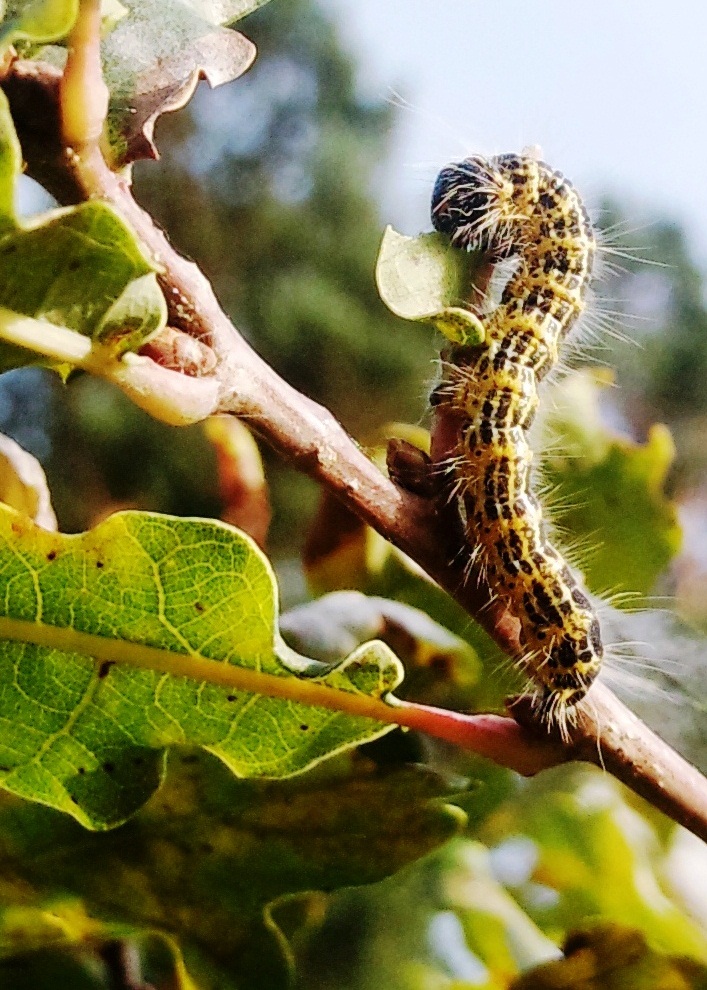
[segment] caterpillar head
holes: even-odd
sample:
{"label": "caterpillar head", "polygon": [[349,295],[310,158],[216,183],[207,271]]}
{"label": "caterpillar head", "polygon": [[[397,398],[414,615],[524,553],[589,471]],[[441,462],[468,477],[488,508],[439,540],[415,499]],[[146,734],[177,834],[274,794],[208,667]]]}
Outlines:
{"label": "caterpillar head", "polygon": [[431,209],[432,222],[436,230],[451,237],[454,246],[466,249],[478,248],[484,250],[496,251],[507,239],[507,232],[502,229],[507,205],[513,192],[513,187],[488,160],[477,155],[446,166],[438,175],[433,191]]}

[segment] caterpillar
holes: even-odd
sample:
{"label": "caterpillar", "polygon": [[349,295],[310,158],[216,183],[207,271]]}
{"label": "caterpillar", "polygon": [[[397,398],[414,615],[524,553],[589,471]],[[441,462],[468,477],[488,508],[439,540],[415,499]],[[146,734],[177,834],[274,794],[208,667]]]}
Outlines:
{"label": "caterpillar", "polygon": [[443,168],[436,181],[432,198],[432,222],[437,231],[449,236],[453,247],[484,250],[492,264],[512,258],[514,267],[497,307],[481,318],[486,342],[474,347],[454,345],[443,354],[443,376],[430,400],[453,425],[453,441],[447,445],[447,463],[472,559],[492,590],[518,622],[520,648],[516,659],[535,687],[541,713],[565,730],[567,720],[598,674],[604,653],[596,610],[565,561],[548,538],[542,507],[531,487],[532,454],[527,435],[538,405],[538,383],[557,363],[559,346],[584,308],[596,250],[596,236],[589,216],[573,186],[558,172],[532,157],[507,154],[487,159],[475,156]]}

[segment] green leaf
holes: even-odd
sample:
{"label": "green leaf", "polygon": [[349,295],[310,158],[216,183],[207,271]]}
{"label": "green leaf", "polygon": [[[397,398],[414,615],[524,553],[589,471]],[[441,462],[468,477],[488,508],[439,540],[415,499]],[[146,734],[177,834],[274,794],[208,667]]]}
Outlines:
{"label": "green leaf", "polygon": [[14,990],[53,990],[62,985],[74,990],[111,990],[115,986],[114,973],[110,972],[106,961],[122,957],[129,961],[131,972],[159,985],[167,985],[177,990],[199,990],[188,974],[178,945],[170,935],[121,924],[107,922],[88,916],[81,901],[63,896],[44,905],[6,904],[0,910],[0,981],[9,980]]}
{"label": "green leaf", "polygon": [[213,87],[236,79],[249,68],[255,57],[255,46],[241,34],[226,27],[262,4],[254,0],[225,0],[141,0],[125,4],[131,11],[107,37],[103,50],[105,79],[110,91],[109,134],[115,165],[123,165],[136,159],[157,157],[153,139],[154,124],[162,113],[180,109],[191,97],[200,77],[205,77]]}
{"label": "green leaf", "polygon": [[[264,923],[263,910],[270,901],[307,889],[329,891],[354,884],[377,882],[450,838],[463,827],[464,814],[443,799],[450,788],[440,776],[418,767],[377,768],[359,756],[341,757],[305,776],[277,782],[236,781],[221,764],[198,752],[171,755],[166,784],[132,820],[118,830],[100,834],[87,832],[66,816],[4,796],[0,800],[0,894],[3,904],[44,908],[58,892],[79,899],[90,926],[103,919],[117,938],[146,932],[171,932],[190,961],[188,969],[200,988],[229,987],[269,988],[284,986],[284,962],[275,939]],[[15,938],[9,947],[0,926],[0,950],[14,958],[28,949],[29,933]]]}
{"label": "green leaf", "polygon": [[283,776],[300,772],[330,754],[385,733],[392,727],[364,717],[314,707],[324,687],[383,699],[401,681],[401,664],[382,643],[369,643],[331,669],[297,656],[282,643],[276,628],[276,588],[268,561],[248,537],[224,524],[141,513],[117,513],[86,534],[67,536],[45,532],[0,506],[0,567],[7,590],[0,614],[0,722],[4,727],[0,748],[0,784],[15,793],[69,812],[90,828],[106,828],[121,822],[147,799],[161,779],[164,747],[193,743],[211,750],[239,776]]}
{"label": "green leaf", "polygon": [[377,986],[390,990],[423,990],[427,987],[453,987],[474,975],[476,987],[500,987],[523,968],[557,957],[558,950],[495,879],[490,868],[488,853],[480,844],[455,839],[441,849],[375,886],[342,891],[327,897],[307,895],[272,905],[271,914],[290,944],[298,990],[315,986],[320,990],[374,990]]}
{"label": "green leaf", "polygon": [[[5,96],[0,92],[0,269],[3,275],[0,285],[0,306],[8,311],[71,329],[109,347],[114,356],[136,349],[166,323],[166,305],[155,276],[155,265],[148,259],[134,234],[112,208],[101,202],[89,202],[65,209],[53,210],[23,226],[16,218],[13,205],[15,185],[21,169],[21,155]],[[0,349],[0,367],[9,368],[32,362],[37,357],[31,352],[5,343]]]}
{"label": "green leaf", "polygon": [[28,41],[34,43],[44,43],[58,40],[66,35],[73,25],[78,11],[79,0],[8,0],[5,6],[4,16],[0,22],[0,48],[18,41]]}
{"label": "green leaf", "polygon": [[657,579],[681,547],[681,532],[676,507],[664,494],[665,480],[674,456],[672,439],[666,427],[656,424],[650,429],[646,444],[639,444],[606,428],[599,411],[600,381],[595,374],[587,371],[574,373],[542,399],[545,409],[545,445],[551,450],[544,458],[544,479],[558,492],[560,526],[589,549],[579,562],[589,585],[598,594],[626,590],[646,594],[653,590]]}
{"label": "green leaf", "polygon": [[400,234],[388,225],[384,233],[376,266],[376,279],[381,299],[395,315],[410,320],[427,320],[433,322],[446,337],[456,343],[475,345],[484,341],[483,325],[467,306],[472,294],[473,277],[479,266],[480,255],[460,251],[451,247],[447,238],[437,233],[431,233],[410,237]]}

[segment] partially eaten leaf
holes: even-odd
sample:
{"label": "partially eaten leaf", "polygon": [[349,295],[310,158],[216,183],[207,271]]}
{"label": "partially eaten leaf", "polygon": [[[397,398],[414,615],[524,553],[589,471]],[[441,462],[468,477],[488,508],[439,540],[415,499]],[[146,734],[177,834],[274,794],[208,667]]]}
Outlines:
{"label": "partially eaten leaf", "polygon": [[105,78],[110,90],[109,130],[114,166],[123,165],[140,158],[157,158],[157,152],[153,142],[154,125],[161,114],[179,109],[190,99],[200,78],[205,78],[212,87],[234,80],[249,68],[255,57],[255,46],[240,33],[227,27],[262,4],[267,0],[226,0],[222,2],[183,0],[141,0],[127,4],[131,11],[107,37],[103,50]]}
{"label": "partially eaten leaf", "polygon": [[410,237],[400,234],[389,225],[384,232],[376,268],[376,281],[381,298],[393,313],[405,319],[430,321],[452,342],[471,346],[483,343],[485,332],[481,320],[472,311],[469,301],[472,297],[473,277],[480,264],[480,256],[452,248],[447,238],[437,233],[428,233]]}
{"label": "partially eaten leaf", "polygon": [[79,0],[9,0],[4,6],[0,4],[0,26],[0,49],[10,44],[23,41],[38,44],[59,40],[67,34],[75,21],[79,5]]}

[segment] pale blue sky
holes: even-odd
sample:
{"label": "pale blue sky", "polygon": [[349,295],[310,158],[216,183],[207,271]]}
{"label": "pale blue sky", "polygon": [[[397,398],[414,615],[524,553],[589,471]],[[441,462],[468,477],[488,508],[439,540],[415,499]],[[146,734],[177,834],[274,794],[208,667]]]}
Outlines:
{"label": "pale blue sky", "polygon": [[426,224],[430,182],[440,164],[471,151],[494,153],[539,144],[547,161],[567,174],[590,200],[606,190],[616,193],[635,210],[636,224],[642,223],[641,211],[654,207],[673,215],[687,226],[698,260],[707,269],[707,3],[698,0],[449,0],[320,0],[322,7],[338,19],[341,38],[361,64],[361,85],[368,94],[383,98],[396,89],[420,111],[401,113],[393,154],[393,167],[384,180],[384,217],[411,232]]}

